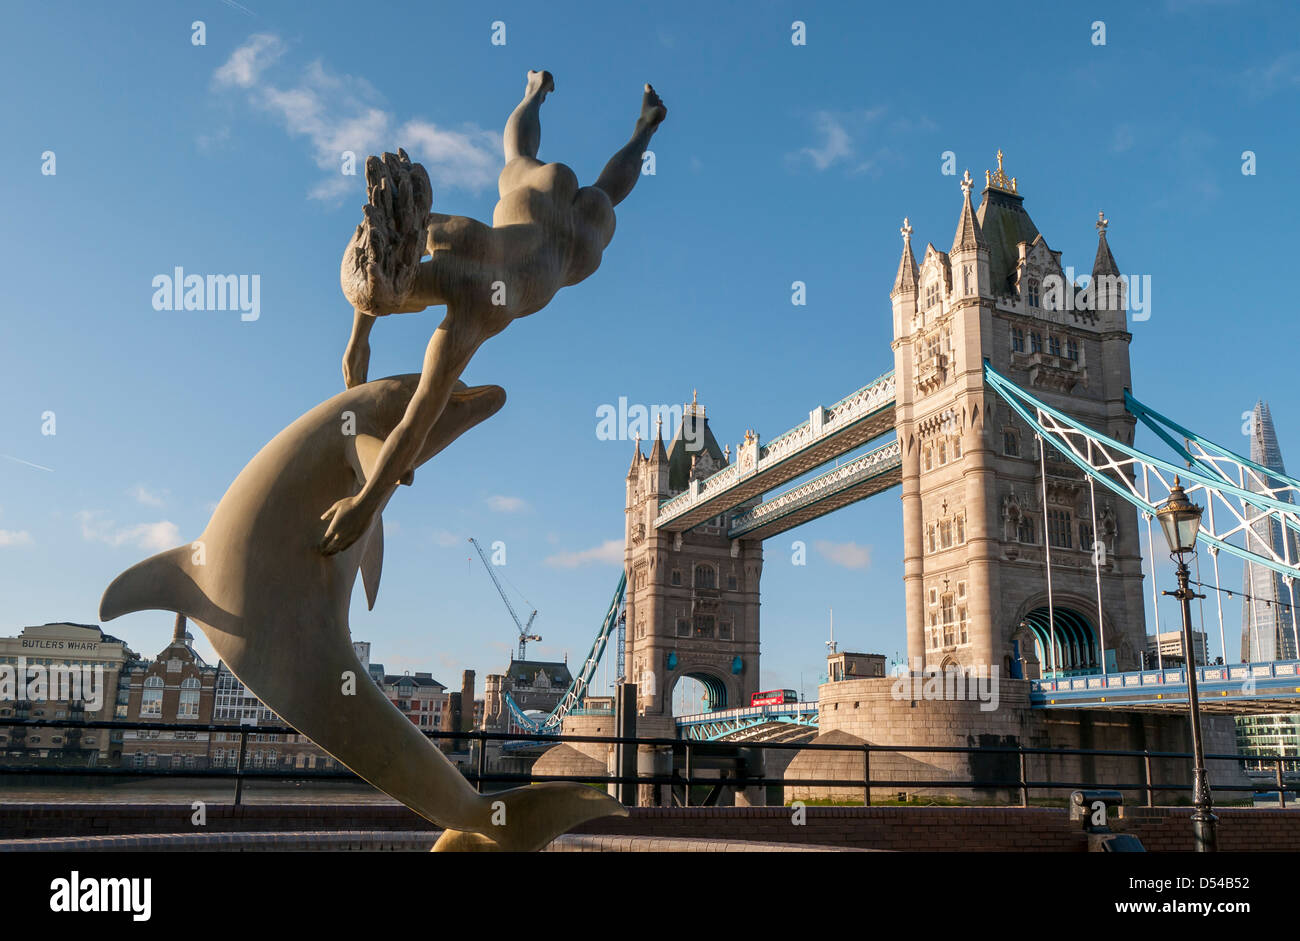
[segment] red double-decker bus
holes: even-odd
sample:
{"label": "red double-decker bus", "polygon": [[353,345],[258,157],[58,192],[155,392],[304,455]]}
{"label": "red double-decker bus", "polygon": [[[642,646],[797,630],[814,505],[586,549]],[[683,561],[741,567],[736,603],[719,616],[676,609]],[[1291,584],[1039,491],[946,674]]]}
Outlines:
{"label": "red double-decker bus", "polygon": [[780,689],[751,693],[751,706],[774,705],[799,702],[796,691],[789,689]]}

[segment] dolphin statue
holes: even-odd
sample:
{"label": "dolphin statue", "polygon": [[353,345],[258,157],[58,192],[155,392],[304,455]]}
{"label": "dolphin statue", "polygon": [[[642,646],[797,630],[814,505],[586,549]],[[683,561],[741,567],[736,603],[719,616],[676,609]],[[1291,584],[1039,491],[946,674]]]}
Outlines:
{"label": "dolphin statue", "polygon": [[[386,437],[402,418],[421,376],[410,373],[363,383],[326,400],[289,425],[256,454],[227,490],[198,541],[154,555],[123,572],[106,589],[99,608],[103,622],[143,609],[178,612],[197,622],[230,670],[282,719],[365,780],[446,830],[433,849],[534,851],[585,820],[628,812],[618,801],[588,786],[561,782],[544,783],[479,795],[443,753],[410,722],[369,678],[352,649],[347,613],[359,570],[370,608],[375,602],[384,552],[380,512],[365,535],[345,551],[325,557],[318,549],[324,526],[320,512],[342,497],[359,493]],[[460,382],[415,463],[416,468],[503,406],[506,394],[500,386],[467,387]]]}

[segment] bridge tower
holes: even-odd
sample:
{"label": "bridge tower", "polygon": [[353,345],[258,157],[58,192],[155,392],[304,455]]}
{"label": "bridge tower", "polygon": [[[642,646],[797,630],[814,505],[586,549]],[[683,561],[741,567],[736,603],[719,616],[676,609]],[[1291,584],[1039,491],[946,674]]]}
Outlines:
{"label": "bridge tower", "polygon": [[[665,447],[660,422],[649,456],[643,456],[639,439],[627,478],[625,561],[627,577],[625,658],[629,680],[638,684],[638,713],[671,724],[673,690],[680,679],[687,676],[702,682],[708,699],[690,713],[746,705],[759,683],[759,584],[762,567],[762,542],[755,539],[728,539],[727,526],[731,517],[753,506],[754,499],[683,533],[657,530],[654,525],[660,503],[730,464],[730,446],[723,452],[708,425],[705,408],[695,400],[684,408],[682,419],[669,445]],[[740,448],[758,449],[756,435]]]}
{"label": "bridge tower", "polygon": [[[961,183],[963,202],[950,252],[926,245],[919,266],[911,248],[911,225],[904,219],[902,257],[891,296],[897,385],[896,424],[903,459],[904,569],[909,658],[926,670],[996,664],[1010,675],[1038,676],[1056,667],[1064,672],[1100,672],[1103,655],[1108,669],[1137,669],[1145,638],[1139,519],[1134,508],[1098,487],[1094,496],[1083,474],[1049,446],[1041,456],[1035,434],[984,386],[983,360],[1048,403],[1125,443],[1132,444],[1135,420],[1124,408],[1124,389],[1131,387],[1126,292],[1106,240],[1106,221],[1099,215],[1097,252],[1088,289],[1078,288],[1025,211],[1015,178],[1005,176],[999,150],[997,171],[987,174],[979,210],[973,209],[969,171]],[[1049,552],[1052,578],[1049,598],[1046,563]]]}

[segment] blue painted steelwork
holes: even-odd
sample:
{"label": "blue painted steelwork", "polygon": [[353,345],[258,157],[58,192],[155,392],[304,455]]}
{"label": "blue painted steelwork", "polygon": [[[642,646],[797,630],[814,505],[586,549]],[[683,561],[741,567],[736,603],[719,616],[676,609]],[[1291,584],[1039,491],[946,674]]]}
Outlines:
{"label": "blue painted steelwork", "polygon": [[[1294,504],[1300,504],[1300,481],[1261,464],[1222,446],[1186,428],[1139,401],[1125,389],[1125,407],[1190,464],[1194,463],[1228,483],[1247,488],[1254,492]],[[1285,516],[1281,519],[1288,528],[1300,533],[1300,521]],[[1177,442],[1170,430],[1183,438],[1182,443]]]}
{"label": "blue painted steelwork", "polygon": [[522,731],[536,734],[559,733],[564,716],[582,705],[601,658],[604,653],[611,634],[619,622],[626,591],[626,573],[622,573],[615,593],[596,637],[579,673],[574,679],[559,702],[549,715],[541,719],[527,715],[506,691],[503,698],[514,720]]}
{"label": "blue painted steelwork", "polygon": [[[1175,477],[1181,478],[1189,498],[1204,497],[1209,513],[1203,520],[1197,538],[1206,544],[1291,577],[1300,576],[1300,561],[1263,555],[1229,542],[1229,538],[1245,534],[1250,526],[1267,517],[1294,528],[1300,524],[1297,505],[1252,491],[1228,481],[1220,471],[1212,477],[1194,468],[1181,467],[1145,453],[1102,434],[1046,404],[996,372],[986,360],[984,368],[986,382],[1033,429],[1081,471],[1145,513],[1154,515],[1157,507],[1152,488],[1168,493]],[[1215,508],[1229,520],[1226,527],[1215,522]]]}
{"label": "blue painted steelwork", "polygon": [[[1036,639],[1040,664],[1053,663],[1064,666],[1056,672],[1063,676],[1101,673],[1101,666],[1097,659],[1097,639],[1090,621],[1083,615],[1069,607],[1055,606],[1054,617],[1049,621],[1049,609],[1045,606],[1030,611],[1024,618]],[[1054,632],[1057,652],[1054,658],[1049,653]],[[1055,633],[1051,622],[1055,621]]]}
{"label": "blue painted steelwork", "polygon": [[[1182,705],[1187,702],[1187,676],[1182,666],[1174,669],[1137,671],[1080,677],[1031,680],[1030,705],[1035,708],[1061,708]],[[1300,700],[1300,660],[1197,667],[1197,687],[1203,709],[1230,709],[1234,704],[1265,703],[1275,711],[1291,711]]]}
{"label": "blue painted steelwork", "polygon": [[817,702],[800,702],[763,706],[747,707],[676,717],[675,721],[680,738],[702,741],[715,741],[756,726],[770,724],[786,724],[817,728],[819,707]]}

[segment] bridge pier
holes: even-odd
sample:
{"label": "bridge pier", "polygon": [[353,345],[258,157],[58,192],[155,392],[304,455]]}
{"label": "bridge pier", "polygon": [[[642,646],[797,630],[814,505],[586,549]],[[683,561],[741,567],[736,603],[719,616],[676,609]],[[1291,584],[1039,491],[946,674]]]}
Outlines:
{"label": "bridge pier", "polygon": [[[861,744],[930,747],[1043,748],[1190,752],[1189,726],[1185,714],[1112,711],[1101,709],[1031,709],[1028,681],[999,679],[996,701],[922,699],[923,687],[914,676],[840,681],[820,686],[819,743]],[[984,753],[879,752],[871,757],[871,779],[902,782],[873,788],[872,801],[892,799],[901,791],[919,795],[1020,803],[1018,753],[991,751]],[[1026,780],[1074,781],[1083,787],[1142,783],[1146,777],[1143,757],[1025,754]],[[786,773],[785,800],[829,798],[836,801],[860,802],[861,788],[828,788],[799,785],[799,779],[861,778],[863,757],[857,752],[799,751]],[[1155,792],[1156,803],[1187,803],[1189,791],[1172,789],[1191,784],[1191,759],[1151,759],[1151,784],[1167,787]],[[1204,716],[1207,754],[1236,754],[1235,734],[1231,716]],[[1239,764],[1215,760],[1209,767],[1210,785],[1249,784]],[[946,780],[1005,782],[982,790],[941,785]],[[1069,797],[1070,787],[1030,790],[1030,799]],[[1129,788],[1125,794],[1130,803],[1145,804],[1147,794]],[[909,788],[907,781],[933,782]]]}

